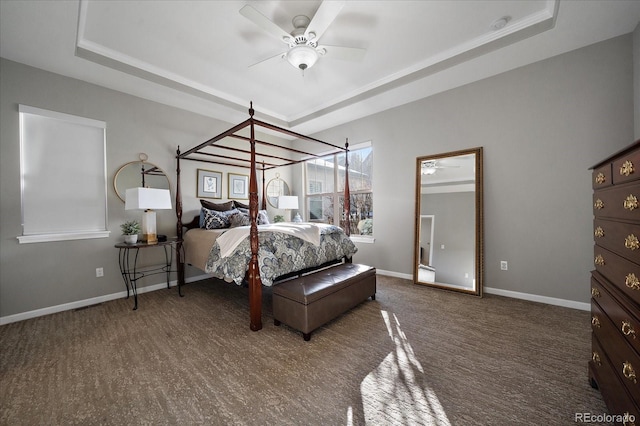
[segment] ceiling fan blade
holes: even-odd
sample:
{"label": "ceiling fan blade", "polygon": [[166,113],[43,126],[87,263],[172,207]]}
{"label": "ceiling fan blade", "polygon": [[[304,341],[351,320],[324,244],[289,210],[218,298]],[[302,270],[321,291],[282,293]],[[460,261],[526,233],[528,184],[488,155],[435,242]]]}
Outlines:
{"label": "ceiling fan blade", "polygon": [[345,0],[336,1],[330,0],[332,1],[323,1],[305,31],[305,37],[310,38],[308,33],[314,33],[316,40],[320,38],[327,28],[332,23],[344,6],[346,2]]}
{"label": "ceiling fan blade", "polygon": [[248,66],[248,68],[250,68],[258,65],[268,61],[272,60],[276,58],[282,58],[285,56],[287,52],[281,52],[279,53],[260,60],[259,61]]}
{"label": "ceiling fan blade", "polygon": [[353,61],[361,61],[366,53],[366,49],[350,47],[336,46],[322,45],[317,48],[322,48],[326,50],[325,55],[329,57],[339,59]]}
{"label": "ceiling fan blade", "polygon": [[256,9],[249,5],[246,5],[239,10],[240,14],[251,21],[256,25],[274,37],[281,41],[286,43],[286,39],[292,36],[270,20]]}

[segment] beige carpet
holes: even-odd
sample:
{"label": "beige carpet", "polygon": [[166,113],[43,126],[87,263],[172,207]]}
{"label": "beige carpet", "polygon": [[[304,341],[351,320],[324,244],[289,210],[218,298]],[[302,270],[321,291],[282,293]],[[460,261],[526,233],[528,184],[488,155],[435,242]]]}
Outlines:
{"label": "beige carpet", "polygon": [[189,284],[182,299],[173,288],[140,295],[140,310],[131,311],[132,301],[123,299],[81,310],[65,312],[0,327],[0,424],[5,425],[139,425],[365,425],[575,425],[574,412],[606,413],[600,394],[589,386],[586,367],[590,356],[590,313],[489,295],[481,299],[414,285],[409,281],[379,276],[376,301],[368,301],[314,333],[310,342],[304,342],[300,334],[284,326],[273,326],[270,293],[264,295],[264,329],[258,332],[249,331],[246,289],[212,280]]}

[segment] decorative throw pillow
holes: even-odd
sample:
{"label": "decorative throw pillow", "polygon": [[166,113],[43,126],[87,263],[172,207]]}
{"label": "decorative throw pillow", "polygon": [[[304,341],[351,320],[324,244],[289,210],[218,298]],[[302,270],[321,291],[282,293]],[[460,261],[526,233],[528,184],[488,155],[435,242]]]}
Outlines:
{"label": "decorative throw pillow", "polygon": [[209,209],[203,207],[201,210],[200,223],[200,227],[206,229],[222,229],[230,227],[230,217],[235,214],[239,213],[239,211],[235,209],[223,212]]}
{"label": "decorative throw pillow", "polygon": [[248,214],[249,213],[244,213],[240,211],[239,212],[234,214],[229,217],[230,225],[231,229],[232,228],[240,226],[246,226],[250,225],[250,218]]}
{"label": "decorative throw pillow", "polygon": [[229,201],[224,203],[216,203],[206,200],[200,199],[201,206],[209,210],[222,211],[222,212],[232,210],[234,207],[234,203],[233,201]]}
{"label": "decorative throw pillow", "polygon": [[270,224],[267,212],[267,210],[260,210],[258,211],[257,220],[257,224],[260,225],[265,225]]}
{"label": "decorative throw pillow", "polygon": [[[270,224],[269,218],[268,215],[267,210],[260,210],[258,211],[257,220],[257,224],[259,225],[263,225]],[[237,207],[237,210],[247,215],[248,220],[250,221],[249,210],[248,208]]]}
{"label": "decorative throw pillow", "polygon": [[236,200],[233,200],[234,207],[236,208],[240,208],[249,209],[249,205],[247,204],[242,203]]}

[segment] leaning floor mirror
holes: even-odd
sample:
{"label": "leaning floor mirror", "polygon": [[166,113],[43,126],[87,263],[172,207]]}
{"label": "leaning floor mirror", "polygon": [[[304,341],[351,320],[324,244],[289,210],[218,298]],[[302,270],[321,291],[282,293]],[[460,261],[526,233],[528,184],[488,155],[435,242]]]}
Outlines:
{"label": "leaning floor mirror", "polygon": [[414,278],[415,283],[474,295],[482,296],[483,278],[483,154],[482,147],[418,157],[416,164],[416,196]]}

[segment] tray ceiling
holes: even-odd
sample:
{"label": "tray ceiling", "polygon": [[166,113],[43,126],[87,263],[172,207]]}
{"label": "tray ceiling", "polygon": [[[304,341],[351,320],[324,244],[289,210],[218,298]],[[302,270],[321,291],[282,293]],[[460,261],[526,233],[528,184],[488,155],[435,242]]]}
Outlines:
{"label": "tray ceiling", "polygon": [[[311,133],[603,40],[633,31],[640,18],[640,1],[563,1],[547,0],[511,1],[348,1],[321,37],[321,44],[366,48],[365,56],[359,61],[342,60],[328,53],[303,73],[277,55],[287,47],[238,12],[247,3],[287,32],[293,30],[292,18],[297,15],[315,16],[321,1],[85,1],[0,1],[0,53],[2,57],[231,122],[245,119],[250,100],[261,118],[300,132]],[[492,23],[502,17],[508,17],[508,24],[500,29],[492,29]]]}

